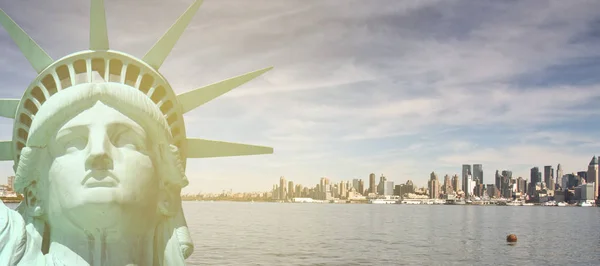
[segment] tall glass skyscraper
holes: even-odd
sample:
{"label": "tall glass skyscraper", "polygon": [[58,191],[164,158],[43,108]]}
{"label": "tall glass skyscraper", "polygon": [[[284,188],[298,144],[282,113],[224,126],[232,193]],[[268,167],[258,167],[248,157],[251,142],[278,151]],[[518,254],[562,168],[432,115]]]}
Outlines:
{"label": "tall glass skyscraper", "polygon": [[473,173],[472,171],[473,180],[478,180],[479,182],[479,184],[484,184],[483,179],[483,174],[482,165],[480,164],[474,164],[473,167]]}

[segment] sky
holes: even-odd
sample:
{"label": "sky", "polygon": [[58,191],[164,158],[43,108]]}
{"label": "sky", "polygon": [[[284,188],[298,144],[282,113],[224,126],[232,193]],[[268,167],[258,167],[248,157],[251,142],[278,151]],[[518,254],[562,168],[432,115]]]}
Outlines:
{"label": "sky", "polygon": [[[511,169],[514,175],[529,178],[529,168],[561,164],[565,173],[586,170],[591,157],[600,153],[600,14],[600,1],[449,1],[273,0],[206,0],[160,70],[176,92],[180,93],[248,72],[272,66],[274,70],[184,115],[188,136],[274,147],[274,154],[266,155],[188,160],[186,171],[190,184],[183,193],[268,191],[283,176],[297,184],[313,186],[324,176],[335,182],[357,178],[367,180],[370,172],[401,184],[410,179],[417,185],[424,186],[434,170],[442,181],[444,175],[460,174],[462,164],[483,164],[485,183],[492,183],[495,170]],[[46,1],[42,0],[14,1],[0,0],[0,5],[53,59],[89,48],[89,1],[71,0]],[[105,0],[110,48],[141,58],[187,8],[192,0]],[[4,30],[0,29],[0,98],[18,98],[37,75]],[[0,139],[12,139],[12,120],[0,118]],[[13,174],[11,162],[1,162],[0,183]]]}

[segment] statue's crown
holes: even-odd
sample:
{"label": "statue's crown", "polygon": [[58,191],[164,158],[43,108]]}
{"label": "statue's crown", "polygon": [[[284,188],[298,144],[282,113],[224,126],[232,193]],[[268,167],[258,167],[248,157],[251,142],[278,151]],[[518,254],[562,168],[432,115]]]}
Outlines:
{"label": "statue's crown", "polygon": [[97,82],[114,82],[127,85],[146,94],[160,110],[169,125],[173,141],[183,158],[200,158],[243,155],[268,154],[273,152],[272,148],[260,146],[187,138],[183,114],[259,76],[272,68],[267,68],[242,75],[177,95],[172,89],[167,81],[158,70],[201,5],[202,1],[195,1],[188,9],[151,49],[142,59],[120,52],[109,49],[109,45],[103,0],[92,0],[90,22],[90,49],[71,54],[55,61],[28,36],[4,11],[0,9],[0,22],[36,71],[38,75],[25,91],[21,99],[0,99],[0,116],[14,119],[13,140],[0,142],[0,160],[13,160],[18,163],[21,150],[25,147],[32,122],[41,106],[56,93],[78,84]]}

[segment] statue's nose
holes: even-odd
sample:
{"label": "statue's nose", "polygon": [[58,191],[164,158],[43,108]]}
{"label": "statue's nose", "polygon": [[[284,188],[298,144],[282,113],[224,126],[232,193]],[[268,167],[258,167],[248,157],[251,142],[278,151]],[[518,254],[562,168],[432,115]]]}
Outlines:
{"label": "statue's nose", "polygon": [[85,163],[86,170],[113,170],[113,160],[111,154],[111,143],[108,137],[105,133],[95,132],[90,134],[89,149],[89,154],[87,159]]}

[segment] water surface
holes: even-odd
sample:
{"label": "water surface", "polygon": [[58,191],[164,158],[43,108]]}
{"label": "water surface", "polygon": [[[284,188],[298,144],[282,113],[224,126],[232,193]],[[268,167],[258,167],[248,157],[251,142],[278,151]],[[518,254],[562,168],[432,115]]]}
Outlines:
{"label": "water surface", "polygon": [[[184,202],[183,206],[195,246],[195,251],[187,261],[188,265],[600,265],[600,207],[478,206],[334,204],[301,204],[225,202]],[[518,235],[518,244],[507,245],[506,236],[511,233]],[[14,208],[15,204],[6,204]]]}
{"label": "water surface", "polygon": [[[600,208],[592,207],[482,206],[410,205],[326,204],[241,203],[225,202],[184,202],[184,208],[196,247],[195,252],[188,260],[189,265],[600,265]],[[511,233],[518,235],[518,244],[507,245],[506,236]]]}

